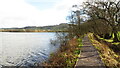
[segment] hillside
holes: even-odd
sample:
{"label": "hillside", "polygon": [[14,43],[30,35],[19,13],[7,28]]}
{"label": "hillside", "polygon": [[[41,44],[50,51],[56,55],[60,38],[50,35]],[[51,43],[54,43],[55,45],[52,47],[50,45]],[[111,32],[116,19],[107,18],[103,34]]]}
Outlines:
{"label": "hillside", "polygon": [[66,23],[62,23],[58,25],[45,26],[35,27],[37,26],[28,26],[23,28],[26,29],[31,29],[44,30],[54,30],[52,31],[56,30],[54,31],[59,30],[67,30],[68,26],[68,24]]}
{"label": "hillside", "polygon": [[0,31],[5,32],[38,32],[45,31],[43,32],[50,31],[67,31],[68,25],[67,23],[62,23],[58,25],[42,26],[28,26],[21,28],[4,28],[0,29]]}

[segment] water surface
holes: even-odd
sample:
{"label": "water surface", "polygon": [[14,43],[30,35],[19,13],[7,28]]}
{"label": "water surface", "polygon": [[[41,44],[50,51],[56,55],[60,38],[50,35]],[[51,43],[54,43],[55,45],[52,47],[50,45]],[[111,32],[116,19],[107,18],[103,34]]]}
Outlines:
{"label": "water surface", "polygon": [[0,65],[7,66],[31,66],[29,65],[33,66],[35,63],[39,63],[47,59],[48,59],[49,56],[51,52],[54,52],[58,47],[59,46],[54,46],[50,44],[50,39],[55,39],[55,33],[46,33],[48,32],[44,33],[17,33],[11,32],[13,33],[7,32],[0,32]]}

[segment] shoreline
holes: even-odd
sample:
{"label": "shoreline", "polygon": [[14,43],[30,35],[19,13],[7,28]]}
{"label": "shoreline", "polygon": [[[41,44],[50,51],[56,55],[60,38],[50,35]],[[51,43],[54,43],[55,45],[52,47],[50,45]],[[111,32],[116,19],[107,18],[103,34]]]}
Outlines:
{"label": "shoreline", "polygon": [[51,67],[55,66],[60,67],[60,66],[67,67],[74,67],[77,61],[78,61],[78,57],[80,57],[81,50],[81,46],[83,46],[82,41],[83,40],[79,38],[77,39],[78,38],[74,38],[70,40],[69,39],[68,44],[64,45],[62,45],[58,51],[54,53],[51,54],[49,59],[48,60],[48,61],[42,63],[43,66],[53,66]]}
{"label": "shoreline", "polygon": [[67,31],[0,31],[1,32],[69,32]]}

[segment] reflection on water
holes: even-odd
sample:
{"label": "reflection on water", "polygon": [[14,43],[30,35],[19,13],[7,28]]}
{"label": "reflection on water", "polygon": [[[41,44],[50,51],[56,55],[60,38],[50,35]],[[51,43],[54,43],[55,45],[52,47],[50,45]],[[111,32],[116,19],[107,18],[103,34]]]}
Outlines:
{"label": "reflection on water", "polygon": [[48,58],[50,53],[54,51],[59,47],[57,46],[52,46],[50,43],[50,39],[54,39],[55,37],[55,33],[13,33],[1,32],[0,35],[0,65],[11,66],[25,66],[30,65],[28,66],[32,65],[32,67],[35,63],[39,62],[39,63],[47,59]]}

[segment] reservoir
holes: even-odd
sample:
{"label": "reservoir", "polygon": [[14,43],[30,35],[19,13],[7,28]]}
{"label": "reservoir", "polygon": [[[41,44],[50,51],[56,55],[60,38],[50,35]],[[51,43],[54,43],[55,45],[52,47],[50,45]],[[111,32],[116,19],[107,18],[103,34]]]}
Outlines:
{"label": "reservoir", "polygon": [[51,38],[53,41],[55,38],[55,33],[51,32],[47,33],[49,32],[44,32],[36,33],[32,32],[26,33],[28,32],[24,33],[26,32],[0,32],[0,66],[33,66],[37,63],[40,63],[48,59],[50,55],[50,53],[55,52],[59,47],[59,45],[55,46],[50,43]]}

